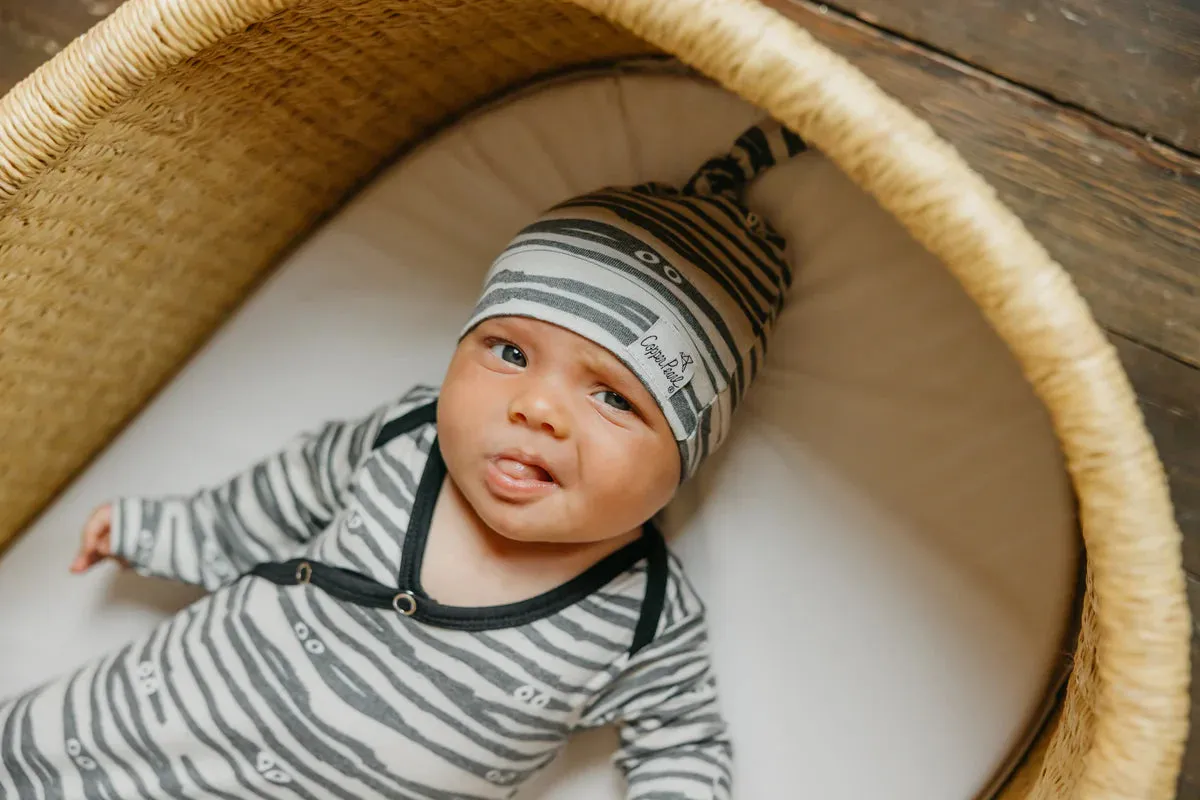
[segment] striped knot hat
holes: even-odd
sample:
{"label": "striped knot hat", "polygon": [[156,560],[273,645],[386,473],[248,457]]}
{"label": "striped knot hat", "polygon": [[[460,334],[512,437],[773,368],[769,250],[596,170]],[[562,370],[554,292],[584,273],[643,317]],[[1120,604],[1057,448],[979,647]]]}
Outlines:
{"label": "striped knot hat", "polygon": [[751,128],[738,138],[729,152],[706,161],[682,189],[659,183],[600,190],[562,202],[521,231],[489,268],[481,297],[461,335],[488,319],[505,316],[527,317],[558,325],[601,345],[619,359],[640,379],[663,412],[679,445],[683,480],[728,436],[732,415],[762,364],[771,331],[793,277],[785,255],[785,240],[742,202],[746,185],[766,169],[807,149],[799,136],[773,122]]}

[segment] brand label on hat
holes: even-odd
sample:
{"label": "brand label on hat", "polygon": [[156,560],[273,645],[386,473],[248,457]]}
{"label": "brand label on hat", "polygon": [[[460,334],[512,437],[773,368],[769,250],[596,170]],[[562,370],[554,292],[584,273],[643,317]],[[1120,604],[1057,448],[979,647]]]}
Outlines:
{"label": "brand label on hat", "polygon": [[648,380],[651,389],[658,399],[671,397],[690,382],[694,375],[697,364],[696,352],[690,339],[667,317],[662,317],[647,331],[629,346],[628,351],[634,364],[638,366],[643,376]]}

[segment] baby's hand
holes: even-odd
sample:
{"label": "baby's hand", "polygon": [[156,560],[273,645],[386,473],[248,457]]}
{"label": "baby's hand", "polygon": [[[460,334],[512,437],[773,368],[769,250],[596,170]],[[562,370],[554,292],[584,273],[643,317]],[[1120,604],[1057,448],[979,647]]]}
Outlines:
{"label": "baby's hand", "polygon": [[105,504],[94,510],[84,526],[82,542],[77,556],[71,565],[70,572],[78,574],[84,572],[100,561],[111,558],[125,567],[130,567],[129,563],[124,559],[114,556],[111,547],[111,526],[112,508],[110,504]]}

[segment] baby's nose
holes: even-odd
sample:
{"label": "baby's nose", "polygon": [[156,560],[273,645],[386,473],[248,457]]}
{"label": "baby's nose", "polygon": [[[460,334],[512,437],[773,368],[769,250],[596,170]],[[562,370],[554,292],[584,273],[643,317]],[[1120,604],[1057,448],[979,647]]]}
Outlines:
{"label": "baby's nose", "polygon": [[570,429],[568,416],[561,402],[556,399],[552,392],[541,390],[524,393],[514,398],[509,410],[510,421],[543,431],[557,438],[564,438],[569,435]]}

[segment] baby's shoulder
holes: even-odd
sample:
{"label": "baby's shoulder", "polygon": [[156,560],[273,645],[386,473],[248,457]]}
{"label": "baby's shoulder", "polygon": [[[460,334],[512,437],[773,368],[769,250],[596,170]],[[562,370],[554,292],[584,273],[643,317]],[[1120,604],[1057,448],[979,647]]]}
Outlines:
{"label": "baby's shoulder", "polygon": [[410,413],[432,405],[436,402],[440,392],[440,387],[432,384],[419,383],[414,385],[402,394],[385,403],[382,407],[384,423],[406,416]]}
{"label": "baby's shoulder", "polygon": [[706,608],[701,596],[689,578],[683,564],[674,553],[667,551],[661,595],[653,588],[654,578],[648,575],[641,607],[642,615],[638,625],[644,624],[647,611],[657,616],[652,635],[648,635],[641,644],[630,651],[630,665],[643,665],[648,663],[685,657],[690,658],[697,653],[707,653],[708,629]]}
{"label": "baby's shoulder", "polygon": [[659,627],[659,633],[678,628],[685,624],[702,624],[706,616],[706,607],[701,595],[691,580],[684,565],[674,552],[668,551],[667,567],[667,584]]}
{"label": "baby's shoulder", "polygon": [[402,395],[392,399],[377,407],[373,415],[374,436],[369,449],[373,451],[379,449],[392,440],[427,426],[433,429],[436,425],[436,401],[440,391],[439,387],[427,384],[416,384]]}

